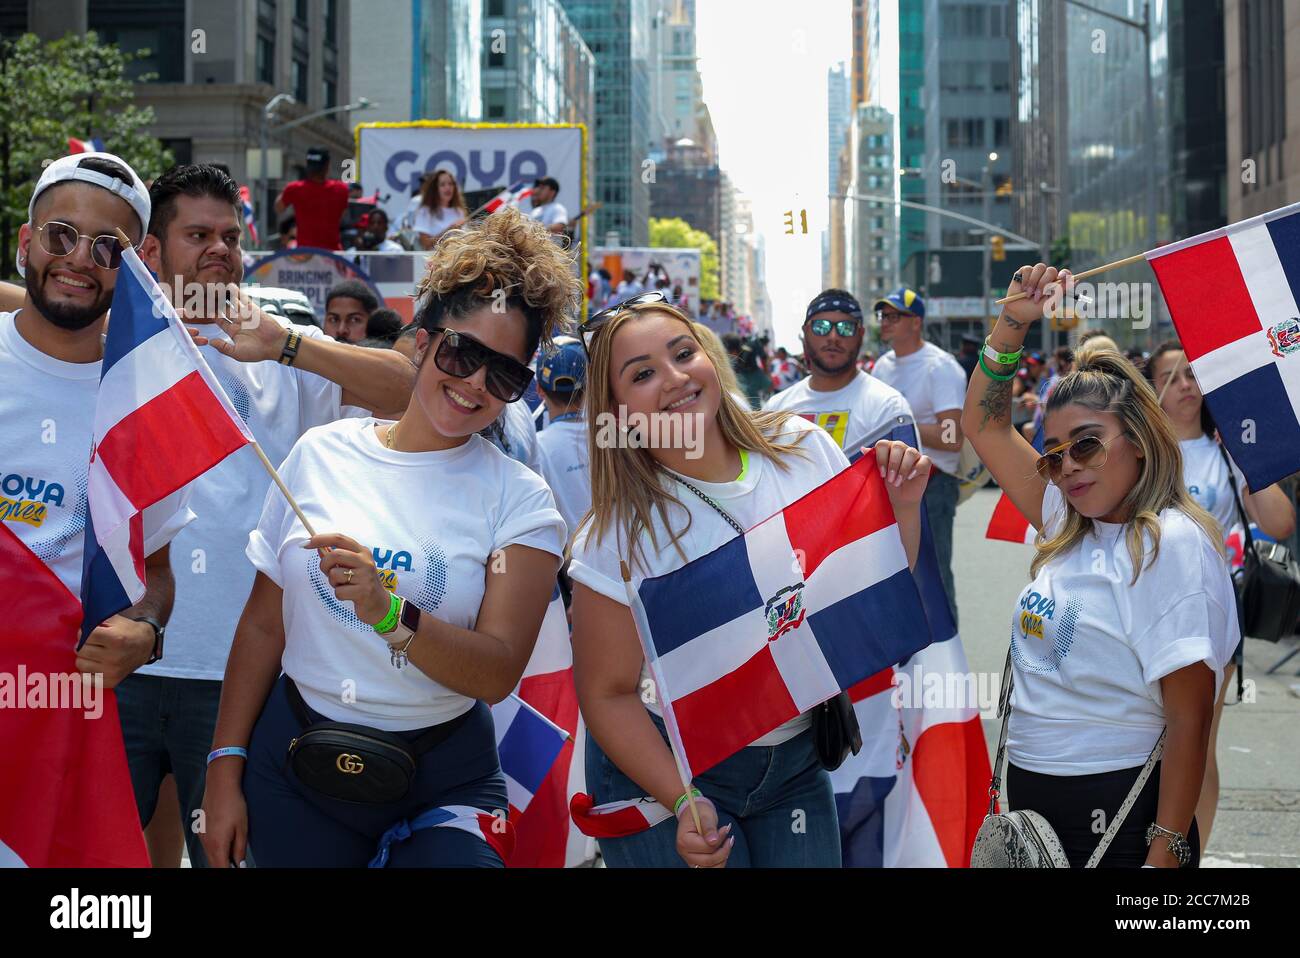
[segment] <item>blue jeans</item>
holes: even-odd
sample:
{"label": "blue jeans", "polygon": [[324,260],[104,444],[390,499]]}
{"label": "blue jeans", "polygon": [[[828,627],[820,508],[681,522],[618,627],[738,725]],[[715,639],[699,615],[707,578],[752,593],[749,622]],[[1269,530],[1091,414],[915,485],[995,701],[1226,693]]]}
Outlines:
{"label": "blue jeans", "polygon": [[[810,730],[775,747],[747,747],[694,779],[694,784],[716,805],[719,828],[730,823],[736,840],[726,864],[730,867],[841,867],[841,848],[834,796],[828,773],[821,767]],[[599,846],[607,867],[687,867],[676,849],[676,819],[670,819],[640,833],[618,839],[600,839]],[[616,767],[596,743],[594,736],[588,735],[585,759],[588,788],[597,804],[642,797],[646,791]],[[662,720],[651,714],[651,718],[668,744]]]}
{"label": "blue jeans", "polygon": [[206,776],[206,759],[212,745],[222,685],[220,681],[165,677],[135,673],[125,678],[115,689],[131,778],[142,827],[147,826],[154,817],[161,781],[170,772],[175,779],[185,841],[192,867],[207,866],[199,835],[194,831],[194,812],[201,808]]}
{"label": "blue jeans", "polygon": [[[395,823],[413,819],[428,809],[452,805],[470,806],[492,814],[507,808],[506,783],[499,765],[491,714],[484,702],[475,703],[468,720],[446,739],[420,756],[410,793],[397,803],[357,804],[330,798],[301,785],[288,765],[288,744],[302,730],[286,698],[286,676],[280,675],[253,730],[243,782],[249,825],[248,843],[259,867],[366,867],[378,852],[380,839]],[[392,843],[387,867],[504,867],[502,860],[482,838],[454,828],[437,827],[414,830],[408,839]],[[424,729],[395,733],[410,740],[418,737]],[[328,720],[307,708],[312,722]]]}
{"label": "blue jeans", "polygon": [[953,541],[953,528],[958,500],[959,480],[955,477],[936,469],[930,475],[924,495],[924,502],[934,543],[941,578],[955,624],[957,623],[957,607],[952,565]]}

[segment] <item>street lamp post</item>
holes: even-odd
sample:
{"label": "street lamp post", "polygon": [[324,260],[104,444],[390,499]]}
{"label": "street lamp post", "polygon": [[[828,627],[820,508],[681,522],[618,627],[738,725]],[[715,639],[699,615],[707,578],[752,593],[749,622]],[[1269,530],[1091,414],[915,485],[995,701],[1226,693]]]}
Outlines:
{"label": "street lamp post", "polygon": [[[989,319],[991,276],[991,246],[992,234],[986,232],[983,247],[982,298],[983,302],[982,315],[982,325],[987,329]],[[983,209],[982,218],[987,223],[991,221],[990,195],[991,191],[991,164],[997,160],[998,156],[997,152],[989,152],[988,161],[982,168],[981,177],[983,196]]]}
{"label": "street lamp post", "polygon": [[[297,101],[289,94],[282,93],[268,101],[263,111],[261,127],[261,165],[259,184],[263,194],[268,180],[266,174],[269,133],[281,133],[323,116],[371,108],[378,105],[365,97],[359,97],[356,102],[315,111],[299,118],[268,128],[268,123],[281,102],[293,104]],[[259,195],[259,202],[265,207],[263,211],[263,236],[269,236],[270,232],[272,204],[266,202],[265,196]]]}
{"label": "street lamp post", "polygon": [[[1039,183],[1040,199],[1039,206],[1040,214],[1041,262],[1051,265],[1051,237],[1049,231],[1047,209],[1048,195],[1060,194],[1060,189],[1051,187],[1044,181]],[[1043,324],[1043,351],[1045,356],[1055,348],[1055,337],[1054,332],[1050,327],[1050,323],[1045,320]]]}
{"label": "street lamp post", "polygon": [[262,215],[262,237],[270,236],[270,226],[268,210],[270,205],[266,201],[266,188],[269,182],[268,171],[268,125],[280,103],[295,103],[296,101],[292,95],[280,92],[265,104],[261,115],[260,128],[260,153],[261,157],[257,187],[256,203]]}

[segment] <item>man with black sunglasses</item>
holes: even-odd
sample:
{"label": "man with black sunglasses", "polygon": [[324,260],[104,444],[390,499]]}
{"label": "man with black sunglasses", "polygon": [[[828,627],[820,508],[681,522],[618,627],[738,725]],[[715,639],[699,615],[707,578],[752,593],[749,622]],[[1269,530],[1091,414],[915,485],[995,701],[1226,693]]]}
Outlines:
{"label": "man with black sunglasses", "polygon": [[857,300],[847,291],[832,288],[819,293],[808,306],[802,336],[810,375],[771,397],[764,405],[765,410],[794,412],[826,429],[851,458],[864,441],[877,435],[900,416],[912,420],[910,405],[899,392],[858,367],[856,362],[864,337],[863,313]]}
{"label": "man with black sunglasses", "polygon": [[[20,310],[0,314],[0,456],[4,459],[0,487],[0,522],[59,578],[74,596],[80,596],[93,422],[99,387],[106,315],[113,295],[121,251],[115,232],[120,229],[138,245],[150,217],[150,200],[140,177],[115,155],[97,152],[68,156],[51,163],[42,174],[29,203],[29,220],[20,229],[16,264],[28,287]],[[85,674],[102,674],[104,687],[114,688],[133,671],[162,655],[162,630],[170,615],[174,585],[169,560],[169,541],[194,517],[187,507],[188,493],[184,489],[143,513],[146,593],[138,604],[97,626],[78,653],[75,665]],[[78,637],[72,631],[66,637],[70,649]]]}

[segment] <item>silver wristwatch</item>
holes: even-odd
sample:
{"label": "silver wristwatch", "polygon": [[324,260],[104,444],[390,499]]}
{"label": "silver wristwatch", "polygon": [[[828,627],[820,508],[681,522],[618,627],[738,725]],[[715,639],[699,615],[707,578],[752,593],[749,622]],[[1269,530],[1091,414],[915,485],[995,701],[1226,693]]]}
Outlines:
{"label": "silver wristwatch", "polygon": [[1190,845],[1185,836],[1178,832],[1167,829],[1153,822],[1148,828],[1146,834],[1146,842],[1148,847],[1156,837],[1164,837],[1167,841],[1168,849],[1176,858],[1180,867],[1186,866],[1191,861],[1191,850]]}

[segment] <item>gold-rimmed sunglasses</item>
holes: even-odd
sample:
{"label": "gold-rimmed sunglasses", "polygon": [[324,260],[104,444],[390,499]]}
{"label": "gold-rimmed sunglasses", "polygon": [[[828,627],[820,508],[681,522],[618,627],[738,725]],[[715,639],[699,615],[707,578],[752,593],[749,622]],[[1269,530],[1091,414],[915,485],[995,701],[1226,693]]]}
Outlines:
{"label": "gold-rimmed sunglasses", "polygon": [[582,343],[589,357],[591,352],[591,344],[598,329],[622,313],[636,306],[654,303],[667,303],[667,297],[659,290],[638,294],[593,314],[579,327]]}
{"label": "gold-rimmed sunglasses", "polygon": [[1099,468],[1105,465],[1108,453],[1107,448],[1109,443],[1120,437],[1122,433],[1107,440],[1101,440],[1098,436],[1087,435],[1062,443],[1043,453],[1037,460],[1035,466],[1037,474],[1046,481],[1055,484],[1061,479],[1064,465],[1064,457],[1067,453],[1072,460],[1082,468]]}

